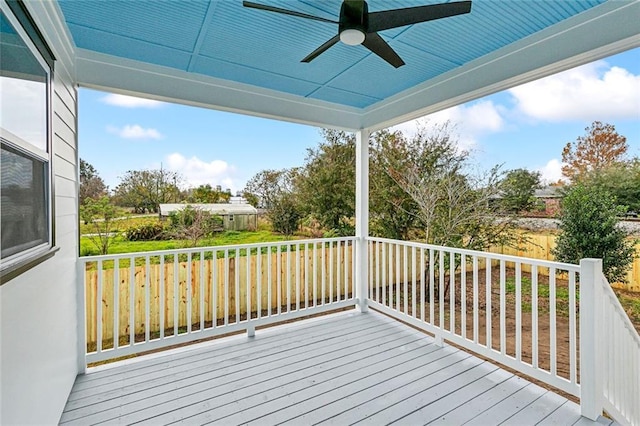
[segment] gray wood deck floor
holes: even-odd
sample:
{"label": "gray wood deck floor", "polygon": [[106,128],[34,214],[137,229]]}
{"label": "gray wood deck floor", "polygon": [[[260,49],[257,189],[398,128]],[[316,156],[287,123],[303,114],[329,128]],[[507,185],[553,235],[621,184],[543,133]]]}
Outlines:
{"label": "gray wood deck floor", "polygon": [[594,424],[581,417],[576,404],[469,354],[449,346],[439,347],[433,344],[433,339],[379,313],[344,312],[319,318],[258,331],[254,339],[241,335],[97,368],[77,379],[61,419],[61,424],[168,424],[172,423],[197,424],[211,423],[225,425],[247,424],[266,425],[276,424],[307,425],[320,423],[346,425],[358,423],[378,425],[389,424],[419,425],[431,423],[452,425],[467,424],[534,424],[555,425]]}

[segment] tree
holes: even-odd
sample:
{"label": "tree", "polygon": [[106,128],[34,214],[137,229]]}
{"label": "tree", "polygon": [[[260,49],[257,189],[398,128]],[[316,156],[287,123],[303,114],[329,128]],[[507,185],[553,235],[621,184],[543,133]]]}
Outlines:
{"label": "tree", "polygon": [[98,174],[95,168],[90,164],[82,159],[80,159],[80,175],[79,202],[81,206],[87,198],[91,198],[95,200],[107,195],[108,189],[103,180]]}
{"label": "tree", "polygon": [[640,214],[640,159],[635,158],[630,161],[619,163],[597,173],[593,173],[586,179],[585,184],[592,186],[596,186],[605,190],[615,197],[616,203],[624,208],[629,212],[633,211]]}
{"label": "tree", "polygon": [[209,184],[201,185],[196,188],[191,189],[188,199],[189,202],[198,203],[228,203],[231,196],[230,192],[223,191],[218,189],[219,187],[215,189]]}
{"label": "tree", "polygon": [[294,177],[297,173],[297,169],[287,169],[277,170],[267,169],[259,172],[248,181],[243,192],[243,196],[247,199],[249,203],[255,207],[260,207],[269,210],[273,205],[276,199],[283,193],[289,193],[293,191],[293,181]]}
{"label": "tree", "polygon": [[355,211],[355,136],[341,131],[324,129],[322,133],[324,140],[317,149],[309,149],[305,164],[303,168],[295,182],[296,189],[301,205],[306,209],[306,213],[316,218],[325,229],[334,231],[340,235],[353,235],[354,229],[352,221]]}
{"label": "tree", "polygon": [[470,157],[468,152],[458,150],[449,122],[429,128],[420,128],[413,138],[396,137],[393,143],[385,145],[381,155],[386,173],[410,196],[417,206],[416,217],[423,229],[425,240],[429,243],[439,245],[484,250],[495,244],[515,245],[520,239],[513,231],[516,226],[512,217],[503,216],[497,221],[496,214],[501,212],[500,207],[490,201],[499,193],[501,176],[497,166],[488,172],[478,175],[470,174]]}
{"label": "tree", "polygon": [[294,234],[298,229],[302,216],[294,195],[290,193],[283,193],[274,200],[267,214],[272,224],[273,230],[288,236]]}
{"label": "tree", "polygon": [[254,207],[261,207],[267,209],[267,216],[271,223],[274,231],[287,235],[292,235],[298,228],[302,215],[297,194],[294,193],[295,189],[295,182],[298,177],[298,168],[274,170],[264,170],[258,173],[247,183],[243,195]]}
{"label": "tree", "polygon": [[532,172],[526,169],[515,169],[507,172],[505,177],[500,184],[501,194],[501,199],[504,209],[509,212],[514,213],[531,210],[535,207],[536,201],[535,196],[535,190],[541,187],[540,181],[541,177],[540,172]]}
{"label": "tree", "polygon": [[557,261],[577,264],[583,258],[601,258],[603,262],[603,272],[610,282],[626,282],[626,272],[634,258],[634,244],[627,239],[627,235],[618,225],[618,216],[620,209],[616,204],[614,198],[603,188],[581,184],[577,184],[567,192],[562,204],[559,227],[561,232],[556,241],[556,247],[552,251]]}
{"label": "tree", "polygon": [[108,254],[109,245],[113,237],[111,230],[112,221],[118,216],[118,211],[106,195],[96,200],[90,198],[86,198],[80,208],[80,217],[85,223],[89,225],[89,232],[86,236],[98,250],[101,255]]}
{"label": "tree", "polygon": [[613,125],[594,121],[591,126],[585,129],[587,135],[578,137],[573,143],[567,143],[562,152],[562,160],[565,164],[562,168],[562,173],[573,182],[577,182],[586,177],[589,173],[601,171],[617,163],[623,161],[628,148],[625,137],[617,133]]}
{"label": "tree", "polygon": [[370,218],[370,228],[372,235],[396,239],[406,240],[410,238],[410,231],[416,226],[417,206],[413,200],[397,183],[387,172],[384,165],[384,154],[390,146],[396,143],[396,139],[403,137],[401,132],[390,132],[385,129],[372,135],[370,143],[370,191],[369,196]]}
{"label": "tree", "polygon": [[141,213],[150,212],[157,213],[159,208],[159,204],[168,203],[175,203],[180,201],[180,193],[179,186],[182,180],[181,175],[176,172],[160,169],[158,170],[143,170],[127,171],[121,179],[120,184],[116,187],[114,197],[118,205],[133,208],[135,213]]}
{"label": "tree", "polygon": [[223,223],[222,218],[200,208],[186,205],[182,210],[171,212],[169,217],[170,223],[168,233],[169,236],[176,239],[185,240],[187,247],[196,247],[201,239],[210,236],[217,230],[221,228]]}

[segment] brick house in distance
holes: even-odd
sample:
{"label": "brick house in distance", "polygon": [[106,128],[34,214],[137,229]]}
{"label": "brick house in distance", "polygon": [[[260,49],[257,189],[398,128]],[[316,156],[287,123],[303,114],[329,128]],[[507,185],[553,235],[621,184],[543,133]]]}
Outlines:
{"label": "brick house in distance", "polygon": [[556,215],[560,209],[561,200],[563,196],[561,192],[561,187],[555,186],[546,186],[546,187],[536,190],[534,195],[541,207],[534,212],[537,215],[542,215],[548,217],[552,217]]}

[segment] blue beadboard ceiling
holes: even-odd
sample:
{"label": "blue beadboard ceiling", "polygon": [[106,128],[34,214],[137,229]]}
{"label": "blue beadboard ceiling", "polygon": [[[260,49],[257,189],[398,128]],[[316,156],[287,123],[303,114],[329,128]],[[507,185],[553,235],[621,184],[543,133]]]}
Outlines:
{"label": "blue beadboard ceiling", "polygon": [[[472,13],[381,32],[383,37],[405,61],[406,65],[397,70],[361,46],[349,46],[339,43],[311,63],[300,63],[301,59],[337,32],[337,25],[245,8],[240,0],[208,1],[204,0],[186,1],[111,0],[101,1],[60,0],[59,5],[76,46],[82,49],[273,90],[350,107],[367,108],[394,95],[466,64],[601,4],[605,0],[473,0]],[[258,2],[337,20],[341,0],[312,1],[278,0],[264,0]],[[369,11],[375,11],[442,2],[429,0],[370,0]]]}
{"label": "blue beadboard ceiling", "polygon": [[[362,46],[347,46],[339,42],[310,63],[300,63],[303,58],[338,32],[337,25],[243,7],[241,0],[58,0],[54,2],[27,2],[27,7],[51,9],[60,17],[50,22],[67,25],[58,33],[71,38],[76,80],[79,85],[112,92],[346,130],[377,129],[390,126],[614,54],[640,46],[640,0],[473,0],[471,13],[379,32],[407,64],[397,70]],[[342,0],[251,0],[259,3],[334,20],[338,18]],[[447,0],[369,0],[369,12],[439,3]]]}

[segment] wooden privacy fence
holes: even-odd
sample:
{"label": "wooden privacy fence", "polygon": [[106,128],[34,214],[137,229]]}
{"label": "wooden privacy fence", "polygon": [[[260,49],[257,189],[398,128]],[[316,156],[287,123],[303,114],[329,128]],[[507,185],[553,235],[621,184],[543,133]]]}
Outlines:
{"label": "wooden privacy fence", "polygon": [[[130,324],[135,324],[134,335],[145,333],[158,334],[163,325],[168,334],[181,334],[183,328],[198,329],[203,321],[208,329],[215,322],[224,325],[246,319],[248,307],[253,318],[297,310],[330,302],[343,300],[352,294],[354,269],[353,244],[309,245],[277,246],[275,253],[271,247],[267,253],[246,255],[237,249],[218,251],[224,257],[207,259],[203,253],[212,253],[211,249],[189,253],[185,261],[175,254],[157,255],[154,263],[143,253],[132,255],[132,260],[125,260],[126,267],[119,267],[118,261],[100,268],[88,261],[85,270],[87,344],[92,347],[98,338],[98,323],[102,324],[101,337],[103,341],[112,341],[116,327],[118,336],[131,336]],[[147,258],[143,266],[136,266],[134,259]],[[97,321],[99,314],[103,321]],[[191,297],[186,297],[189,290]]]}
{"label": "wooden privacy fence", "polygon": [[[545,234],[525,233],[530,239],[530,243],[524,245],[520,249],[504,246],[493,247],[489,251],[495,253],[525,257],[543,260],[556,261],[551,251],[555,248],[557,236],[552,234]],[[640,292],[640,241],[636,246],[636,257],[632,265],[627,274],[627,283],[611,283],[611,287],[622,289],[633,292]],[[527,269],[526,272],[531,272]]]}

